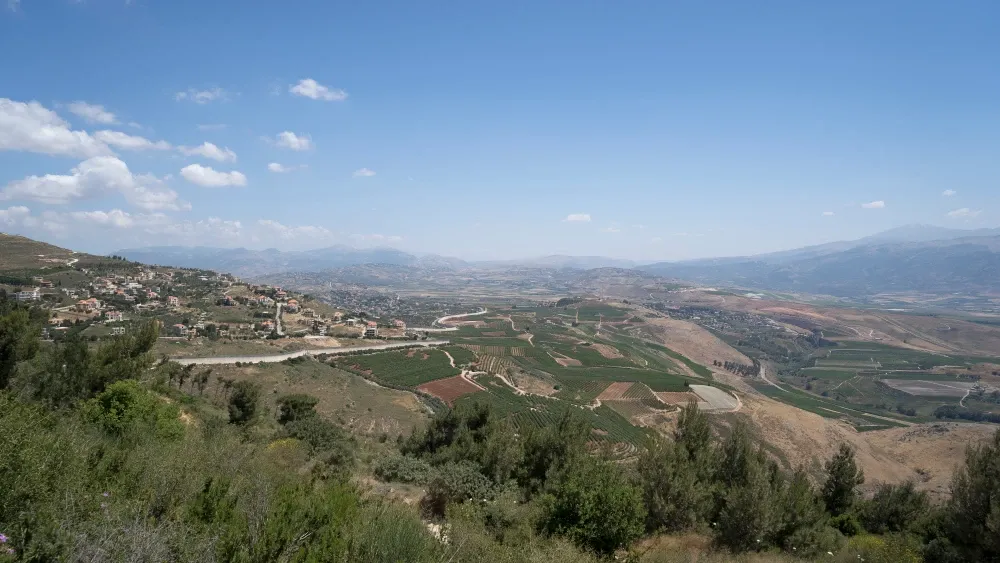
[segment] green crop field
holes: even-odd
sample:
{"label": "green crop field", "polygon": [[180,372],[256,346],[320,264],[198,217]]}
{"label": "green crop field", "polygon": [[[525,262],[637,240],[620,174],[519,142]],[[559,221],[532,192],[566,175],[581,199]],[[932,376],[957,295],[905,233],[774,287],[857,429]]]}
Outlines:
{"label": "green crop field", "polygon": [[529,395],[524,396],[515,394],[508,388],[491,381],[480,381],[488,390],[458,399],[457,404],[475,402],[489,404],[498,415],[510,418],[519,429],[525,429],[557,423],[566,411],[571,411],[584,419],[593,428],[593,442],[614,445],[613,452],[619,457],[624,457],[634,454],[637,446],[645,441],[649,436],[649,431],[634,426],[625,418],[610,408],[603,406],[592,410],[580,408],[564,401],[555,400]]}
{"label": "green crop field", "polygon": [[467,349],[456,346],[448,346],[441,349],[447,352],[454,358],[456,365],[461,365],[474,362],[476,359],[476,355]]}
{"label": "green crop field", "polygon": [[[438,349],[419,349],[414,351],[412,356],[408,356],[409,351],[395,352],[386,352],[368,355],[352,356],[336,360],[337,364],[353,371],[368,372],[376,379],[400,386],[414,387],[433,380],[459,375],[461,370],[451,367],[447,357]],[[426,353],[428,359],[423,359]]]}
{"label": "green crop field", "polygon": [[827,380],[841,381],[853,378],[857,375],[855,370],[839,370],[819,368],[806,368],[801,371],[801,375],[805,377],[822,379]]}
{"label": "green crop field", "polygon": [[[763,384],[754,386],[764,395],[827,418],[845,419],[859,429],[872,430],[877,428],[896,427],[904,426],[904,424],[898,423],[868,415],[859,408],[853,408],[847,407],[840,403],[811,395],[793,388],[786,388],[782,390],[770,385]],[[899,418],[890,413],[879,413],[879,417],[894,418]]]}
{"label": "green crop field", "polygon": [[581,381],[588,381],[595,380],[607,383],[616,382],[630,382],[643,383],[655,392],[679,392],[687,390],[686,383],[690,380],[680,376],[652,370],[605,367],[597,367],[595,368],[564,368],[550,372],[558,380],[568,386],[579,386]]}

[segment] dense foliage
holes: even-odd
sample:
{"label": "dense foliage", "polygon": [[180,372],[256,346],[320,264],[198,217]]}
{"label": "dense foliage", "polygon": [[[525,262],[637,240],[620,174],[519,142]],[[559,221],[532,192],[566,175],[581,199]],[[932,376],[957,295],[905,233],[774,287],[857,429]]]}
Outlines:
{"label": "dense foliage", "polygon": [[911,483],[878,486],[869,500],[858,493],[864,478],[849,447],[843,447],[826,463],[817,487],[806,471],[785,472],[746,426],[736,422],[720,441],[707,417],[692,404],[681,412],[672,439],[654,437],[633,463],[609,459],[580,415],[569,409],[544,427],[519,428],[489,407],[471,402],[441,410],[427,424],[396,445],[383,444],[370,469],[380,480],[424,486],[421,512],[356,486],[356,472],[366,464],[359,442],[340,426],[316,413],[317,398],[302,394],[279,397],[275,413],[265,407],[257,384],[218,379],[215,404],[204,392],[210,373],[154,360],[149,352],[158,334],[154,324],[92,346],[78,341],[38,343],[38,312],[0,300],[0,560],[47,561],[585,561],[618,556],[643,557],[636,541],[648,535],[689,531],[709,536],[723,552],[779,551],[801,558],[836,553],[839,561],[1000,561],[1000,431],[991,442],[970,448],[947,503],[936,507]]}

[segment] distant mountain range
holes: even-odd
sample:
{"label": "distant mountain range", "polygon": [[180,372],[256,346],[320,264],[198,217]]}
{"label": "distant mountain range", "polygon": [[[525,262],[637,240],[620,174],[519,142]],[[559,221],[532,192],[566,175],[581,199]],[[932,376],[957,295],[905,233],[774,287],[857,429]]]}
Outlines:
{"label": "distant mountain range", "polygon": [[138,262],[170,266],[200,268],[229,272],[243,276],[250,276],[303,271],[314,272],[357,265],[374,264],[409,266],[431,269],[497,268],[513,266],[548,268],[568,268],[585,270],[604,267],[631,268],[637,264],[633,261],[602,257],[580,257],[557,255],[521,260],[468,262],[460,259],[435,255],[416,255],[390,248],[356,249],[343,244],[309,251],[251,250],[243,248],[188,247],[174,246],[148,247],[120,250],[113,253]]}
{"label": "distant mountain range", "polygon": [[837,242],[792,250],[753,256],[649,264],[638,268],[652,274],[705,283],[733,285],[750,288],[855,297],[890,292],[917,291],[931,293],[979,293],[1000,291],[1000,229],[963,230],[921,225],[910,225],[853,241]]}
{"label": "distant mountain range", "polygon": [[306,251],[253,250],[200,247],[152,247],[123,250],[114,253],[143,263],[212,269],[248,277],[293,272],[316,272],[366,264],[392,265],[431,270],[493,269],[509,267],[588,270],[599,268],[633,269],[645,274],[703,283],[772,290],[856,297],[888,292],[917,291],[932,293],[976,293],[1000,291],[1000,229],[961,230],[925,225],[909,225],[853,241],[843,241],[760,255],[644,264],[609,257],[556,255],[518,260],[473,262],[435,255],[419,256],[391,248],[356,249],[344,245]]}

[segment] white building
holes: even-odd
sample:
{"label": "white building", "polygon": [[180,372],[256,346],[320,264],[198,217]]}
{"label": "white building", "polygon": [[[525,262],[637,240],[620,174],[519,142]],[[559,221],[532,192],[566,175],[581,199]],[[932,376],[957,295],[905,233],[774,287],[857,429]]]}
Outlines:
{"label": "white building", "polygon": [[35,289],[21,291],[16,293],[15,297],[17,301],[36,301],[40,299],[40,292],[38,288],[33,288]]}

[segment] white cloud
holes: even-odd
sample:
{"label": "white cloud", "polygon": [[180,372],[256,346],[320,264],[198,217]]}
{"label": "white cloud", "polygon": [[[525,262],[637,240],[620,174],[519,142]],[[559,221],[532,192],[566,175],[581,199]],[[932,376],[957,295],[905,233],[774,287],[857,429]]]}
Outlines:
{"label": "white cloud", "polygon": [[190,182],[203,187],[214,187],[245,186],[247,182],[246,176],[238,171],[224,172],[217,171],[209,167],[202,166],[197,164],[193,164],[180,169],[181,176]]}
{"label": "white cloud", "polygon": [[615,227],[608,227],[600,229],[601,232],[606,233],[620,233],[622,229]]}
{"label": "white cloud", "polygon": [[586,213],[573,213],[575,214],[569,214],[562,222],[591,222],[591,215]]}
{"label": "white cloud", "polygon": [[17,11],[21,0],[8,0],[7,5],[9,10],[13,11]]}
{"label": "white cloud", "polygon": [[657,237],[652,237],[650,240],[651,243],[656,244],[661,243],[663,239],[661,238],[663,237],[655,236]]}
{"label": "white cloud", "polygon": [[221,88],[218,87],[205,90],[199,90],[192,88],[175,94],[174,98],[178,101],[191,101],[197,104],[206,104],[216,100],[223,101],[228,100],[228,92]]}
{"label": "white cloud", "polygon": [[222,162],[235,162],[237,159],[237,154],[228,148],[221,148],[210,142],[205,142],[201,145],[194,147],[181,146],[177,149],[183,154],[189,156],[200,156]]}
{"label": "white cloud", "polygon": [[372,234],[351,234],[350,238],[355,241],[366,243],[384,243],[399,242],[403,240],[403,236],[394,235]]}
{"label": "white cloud", "polygon": [[117,117],[112,113],[106,110],[102,105],[92,104],[81,101],[76,101],[71,103],[67,106],[70,112],[84,119],[89,123],[104,124],[114,124],[118,123]]}
{"label": "white cloud", "polygon": [[107,130],[102,130],[94,133],[94,137],[100,141],[109,145],[125,150],[139,151],[146,150],[169,150],[173,147],[168,143],[164,141],[158,141],[154,142],[140,136],[129,135],[122,132]]}
{"label": "white cloud", "polygon": [[353,173],[353,177],[371,177],[376,175],[376,172],[367,168],[362,168],[357,170]]}
{"label": "white cloud", "polygon": [[113,154],[110,148],[104,143],[92,137],[86,131],[74,131],[69,128],[69,124],[52,111],[34,101],[26,103],[0,97],[0,150],[12,150],[84,158]]}
{"label": "white cloud", "polygon": [[295,95],[309,98],[314,100],[331,101],[343,101],[349,96],[343,89],[331,89],[320,84],[311,78],[307,78],[299,81],[298,83],[289,87],[289,92]]}
{"label": "white cloud", "polygon": [[138,208],[149,211],[160,210],[190,210],[190,204],[179,200],[178,194],[153,175],[134,175],[123,161],[115,157],[94,157],[81,163],[67,175],[30,176],[21,180],[10,182],[0,193],[0,199],[11,200],[30,200],[52,205],[65,204],[78,199],[97,197],[114,193],[121,193],[129,203]]}
{"label": "white cloud", "polygon": [[297,151],[305,151],[311,149],[313,146],[311,138],[309,135],[297,135],[294,133],[289,131],[285,131],[278,134],[275,142],[277,146],[286,148]]}
{"label": "white cloud", "polygon": [[256,224],[279,238],[287,240],[301,237],[316,240],[323,240],[333,238],[333,233],[324,227],[312,226],[306,226],[290,227],[273,220],[259,220]]}
{"label": "white cloud", "polygon": [[273,162],[268,164],[268,170],[275,173],[287,173],[292,172],[296,170],[306,168],[306,165],[290,166],[283,165],[277,162]]}
{"label": "white cloud", "polygon": [[949,197],[953,196],[957,194],[957,191],[953,189],[948,189],[943,191],[941,195],[945,197]]}
{"label": "white cloud", "polygon": [[878,201],[874,201],[867,203],[861,204],[861,207],[867,209],[881,209],[886,207],[885,201],[879,200]]}
{"label": "white cloud", "polygon": [[833,216],[836,214],[832,211],[824,211],[823,213],[822,211],[822,216]]}
{"label": "white cloud", "polygon": [[227,128],[227,124],[199,124],[196,128],[200,131],[216,131],[223,130]]}
{"label": "white cloud", "polygon": [[23,222],[25,218],[30,217],[30,209],[24,206],[14,206],[6,209],[0,209],[0,223],[9,226],[13,226],[18,225]]}
{"label": "white cloud", "polygon": [[969,218],[973,218],[977,216],[981,213],[981,210],[972,210],[968,208],[961,208],[946,213],[947,217],[957,219]]}

